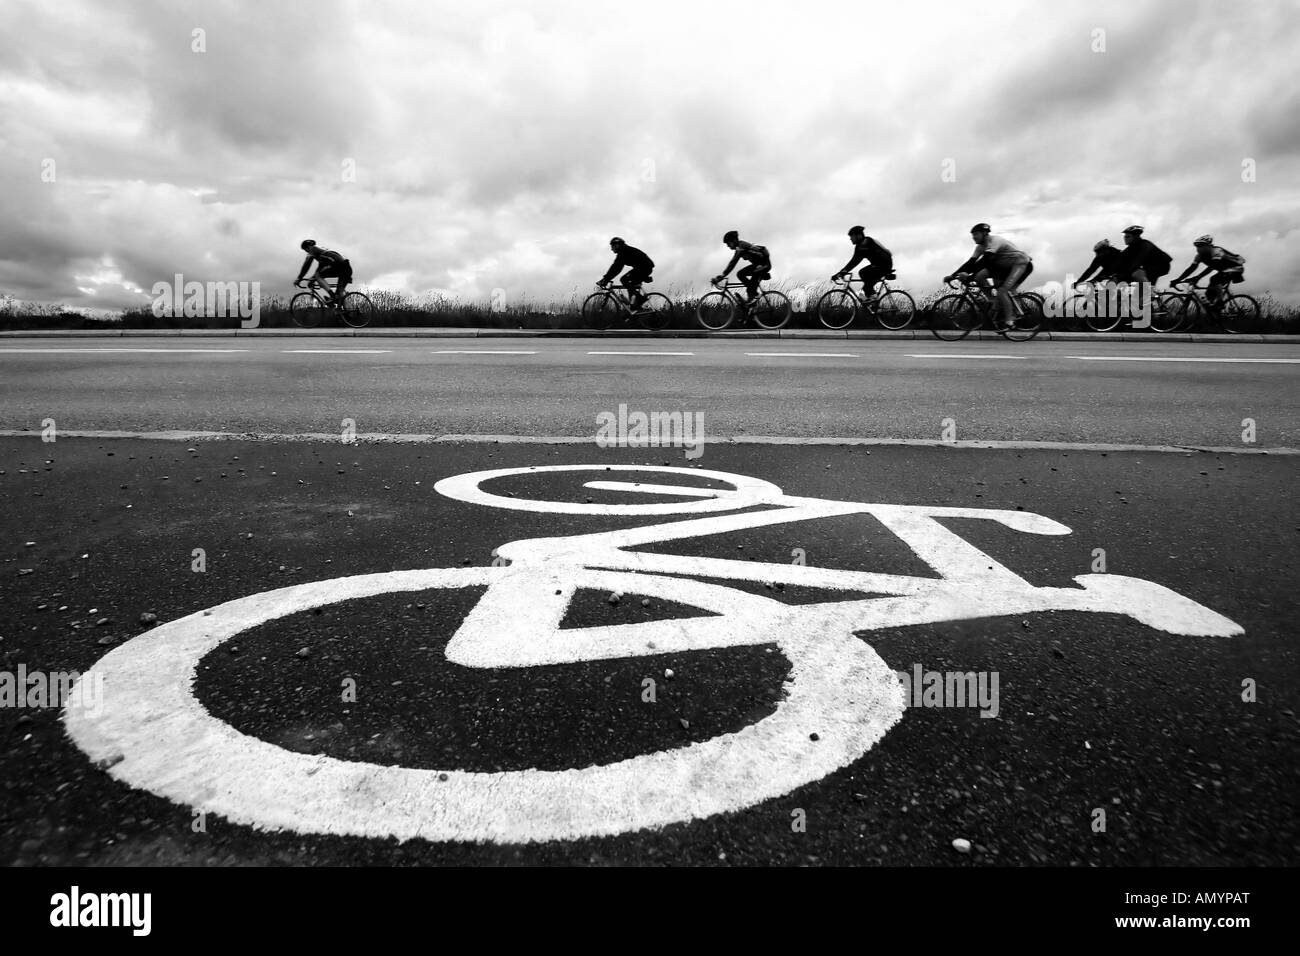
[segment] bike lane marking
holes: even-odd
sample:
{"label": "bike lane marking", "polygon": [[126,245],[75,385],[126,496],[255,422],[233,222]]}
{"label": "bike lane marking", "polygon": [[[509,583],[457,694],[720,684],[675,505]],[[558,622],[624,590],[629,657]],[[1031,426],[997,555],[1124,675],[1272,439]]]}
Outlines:
{"label": "bike lane marking", "polygon": [[[1040,514],[985,509],[900,506],[790,496],[762,478],[670,467],[587,464],[500,469],[442,478],[434,490],[456,500],[514,510],[593,515],[688,515],[686,520],[600,533],[511,541],[497,548],[510,566],[385,572],[320,581],[250,595],[160,626],[110,651],[81,679],[105,682],[102,708],[64,708],[64,724],[77,745],[116,780],[256,828],[406,839],[529,842],[619,834],[741,810],[819,780],[865,755],[904,714],[903,686],[859,632],[901,625],[1066,610],[1124,614],[1170,634],[1227,637],[1243,633],[1236,623],[1158,584],[1121,575],[1089,574],[1073,578],[1078,587],[1034,587],[946,527],[940,518],[987,518],[1027,534],[1068,535],[1071,529]],[[296,753],[241,733],[208,713],[191,690],[200,660],[221,644],[262,623],[325,605],[383,594],[486,585],[486,591],[446,645],[447,660],[471,668],[527,667],[769,644],[783,651],[792,669],[775,712],[734,733],[599,766],[552,771],[528,770],[489,773],[383,766]],[[916,577],[628,551],[631,547],[855,512],[874,515],[940,576]],[[629,505],[509,498],[483,490],[482,483],[507,476],[564,472],[678,475],[726,482],[732,489],[602,480],[585,486],[693,500]],[[659,597],[719,616],[586,628],[558,627],[579,587]],[[857,601],[796,605],[679,575],[753,581],[771,580],[890,595]]]}

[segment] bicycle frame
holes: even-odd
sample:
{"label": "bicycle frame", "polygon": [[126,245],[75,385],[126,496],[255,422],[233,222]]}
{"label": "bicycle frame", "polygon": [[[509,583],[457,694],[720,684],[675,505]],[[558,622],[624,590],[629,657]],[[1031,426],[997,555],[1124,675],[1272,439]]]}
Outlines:
{"label": "bicycle frame", "polygon": [[305,280],[306,284],[306,290],[312,293],[326,308],[337,309],[342,304],[337,301],[337,279],[334,285],[330,285],[328,280],[313,275]]}

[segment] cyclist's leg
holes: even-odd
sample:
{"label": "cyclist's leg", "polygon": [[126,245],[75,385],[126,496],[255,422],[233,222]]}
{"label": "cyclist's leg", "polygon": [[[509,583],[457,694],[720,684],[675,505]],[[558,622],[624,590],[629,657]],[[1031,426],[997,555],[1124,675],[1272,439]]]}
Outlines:
{"label": "cyclist's leg", "polygon": [[340,272],[336,284],[336,300],[341,306],[348,285],[352,282],[353,278],[350,262],[345,261],[340,268]]}
{"label": "cyclist's leg", "polygon": [[737,271],[736,276],[744,285],[747,293],[746,303],[751,301],[757,296],[757,289],[763,269],[762,265],[750,263]]}
{"label": "cyclist's leg", "polygon": [[869,302],[875,299],[877,285],[884,277],[885,271],[875,266],[869,265],[860,270],[859,275],[863,282],[863,299]]}
{"label": "cyclist's leg", "polygon": [[1013,305],[1012,295],[1029,272],[1032,264],[1025,262],[1014,264],[1008,269],[997,288],[998,301],[1001,305],[1003,320],[1009,322],[1016,316],[1016,311]]}
{"label": "cyclist's leg", "polygon": [[1217,309],[1225,299],[1228,285],[1231,280],[1231,276],[1222,272],[1217,272],[1209,279],[1206,297],[1210,305]]}
{"label": "cyclist's leg", "polygon": [[[338,291],[337,286],[340,275],[340,268],[333,266],[320,266],[313,277],[321,284],[327,300],[336,305],[341,303],[341,296]],[[328,279],[336,279],[335,287],[332,289]]]}
{"label": "cyclist's leg", "polygon": [[645,296],[642,289],[642,284],[651,278],[651,274],[634,268],[628,271],[623,277],[623,283],[628,289],[631,305],[634,310],[639,308],[645,303]]}

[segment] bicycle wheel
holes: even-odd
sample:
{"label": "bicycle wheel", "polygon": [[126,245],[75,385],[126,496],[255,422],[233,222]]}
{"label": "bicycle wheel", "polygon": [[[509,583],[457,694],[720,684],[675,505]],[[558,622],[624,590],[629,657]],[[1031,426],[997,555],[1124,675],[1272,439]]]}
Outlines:
{"label": "bicycle wheel", "polygon": [[818,300],[816,310],[820,321],[827,329],[840,330],[848,327],[854,319],[857,305],[857,300],[851,293],[843,289],[832,289],[823,294]]}
{"label": "bicycle wheel", "polygon": [[300,292],[294,296],[290,303],[290,315],[297,326],[304,328],[315,328],[320,324],[329,311],[317,296],[310,292]]}
{"label": "bicycle wheel", "polygon": [[1151,316],[1151,331],[1162,333],[1172,332],[1185,327],[1189,327],[1199,321],[1201,314],[1200,306],[1193,296],[1172,292],[1157,294],[1154,301]]}
{"label": "bicycle wheel", "polygon": [[1230,333],[1238,333],[1258,331],[1260,322],[1260,306],[1250,295],[1238,294],[1229,297],[1221,310],[1221,318],[1224,330]]}
{"label": "bicycle wheel", "polygon": [[673,316],[673,305],[666,295],[659,293],[649,293],[642,306],[643,313],[639,317],[645,328],[651,331],[660,331],[669,325]]}
{"label": "bicycle wheel", "polygon": [[942,297],[931,306],[930,325],[932,333],[936,338],[946,341],[957,341],[964,338],[980,324],[982,317],[965,294],[956,293]]}
{"label": "bicycle wheel", "polygon": [[736,307],[733,299],[719,290],[705,295],[700,299],[696,309],[697,320],[702,327],[711,331],[720,331],[726,329],[732,322],[735,317]]}
{"label": "bicycle wheel", "polygon": [[1043,324],[1043,301],[1036,293],[1019,293],[1014,296],[1014,300],[1019,309],[1020,314],[1014,318],[1009,326],[998,328],[1003,337],[1011,341],[1022,342],[1031,340],[1041,331]]}
{"label": "bicycle wheel", "polygon": [[783,327],[791,317],[791,302],[784,293],[770,289],[760,294],[750,310],[750,316],[758,327],[767,330],[774,330]]}
{"label": "bicycle wheel", "polygon": [[1122,312],[1116,305],[1115,297],[1095,289],[1086,296],[1077,292],[1069,304],[1068,313],[1077,316],[1081,308],[1081,303],[1088,301],[1087,314],[1083,322],[1089,330],[1096,332],[1110,332],[1118,329],[1122,322]]}
{"label": "bicycle wheel", "polygon": [[876,320],[883,328],[889,330],[901,330],[906,328],[912,323],[916,311],[915,302],[909,293],[899,290],[892,290],[883,294],[878,300],[874,308]]}
{"label": "bicycle wheel", "polygon": [[606,330],[620,317],[621,308],[614,294],[608,291],[597,291],[588,296],[582,305],[581,312],[586,327],[599,330]]}
{"label": "bicycle wheel", "polygon": [[362,328],[369,324],[374,316],[374,306],[365,294],[356,291],[345,294],[341,311],[344,322],[352,328]]}

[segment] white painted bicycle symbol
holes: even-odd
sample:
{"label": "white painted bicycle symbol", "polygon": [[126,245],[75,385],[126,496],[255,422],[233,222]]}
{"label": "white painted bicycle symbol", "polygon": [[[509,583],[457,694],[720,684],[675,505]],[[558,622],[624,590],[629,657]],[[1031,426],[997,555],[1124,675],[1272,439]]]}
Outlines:
{"label": "white painted bicycle symbol", "polygon": [[[389,572],[331,579],[250,595],[160,626],[108,653],[82,679],[103,675],[104,703],[97,711],[67,708],[63,720],[72,739],[116,779],[190,807],[258,828],[401,839],[525,842],[620,834],[740,810],[814,782],[862,757],[904,713],[904,692],[896,675],[856,631],[1045,611],[1121,613],[1168,634],[1227,637],[1243,632],[1234,622],[1162,586],[1136,578],[1106,574],[1077,575],[1074,587],[1035,587],[945,527],[944,519],[984,519],[1023,533],[1065,536],[1071,529],[1044,516],[1018,511],[857,503],[787,495],[768,481],[722,472],[668,467],[557,465],[469,473],[437,482],[438,493],[472,504],[534,512],[633,517],[681,516],[678,520],[610,532],[512,541],[497,548],[510,565]],[[791,663],[786,692],[772,714],[738,731],[678,748],[586,768],[476,772],[385,766],[292,752],[241,733],[207,712],[192,693],[199,660],[221,644],[262,623],[325,605],[388,593],[485,586],[485,592],[445,647],[450,662],[473,668],[518,668],[758,645],[776,645]],[[936,575],[924,577],[634,551],[642,546],[844,515],[871,515],[905,543]],[[563,472],[607,472],[610,477],[689,476],[689,484],[598,479],[585,488],[680,499],[635,505],[532,500],[491,494],[482,485],[495,479]],[[709,611],[713,616],[597,627],[560,628],[571,600],[580,587],[657,598]],[[797,605],[694,578],[792,585],[885,596]]]}

